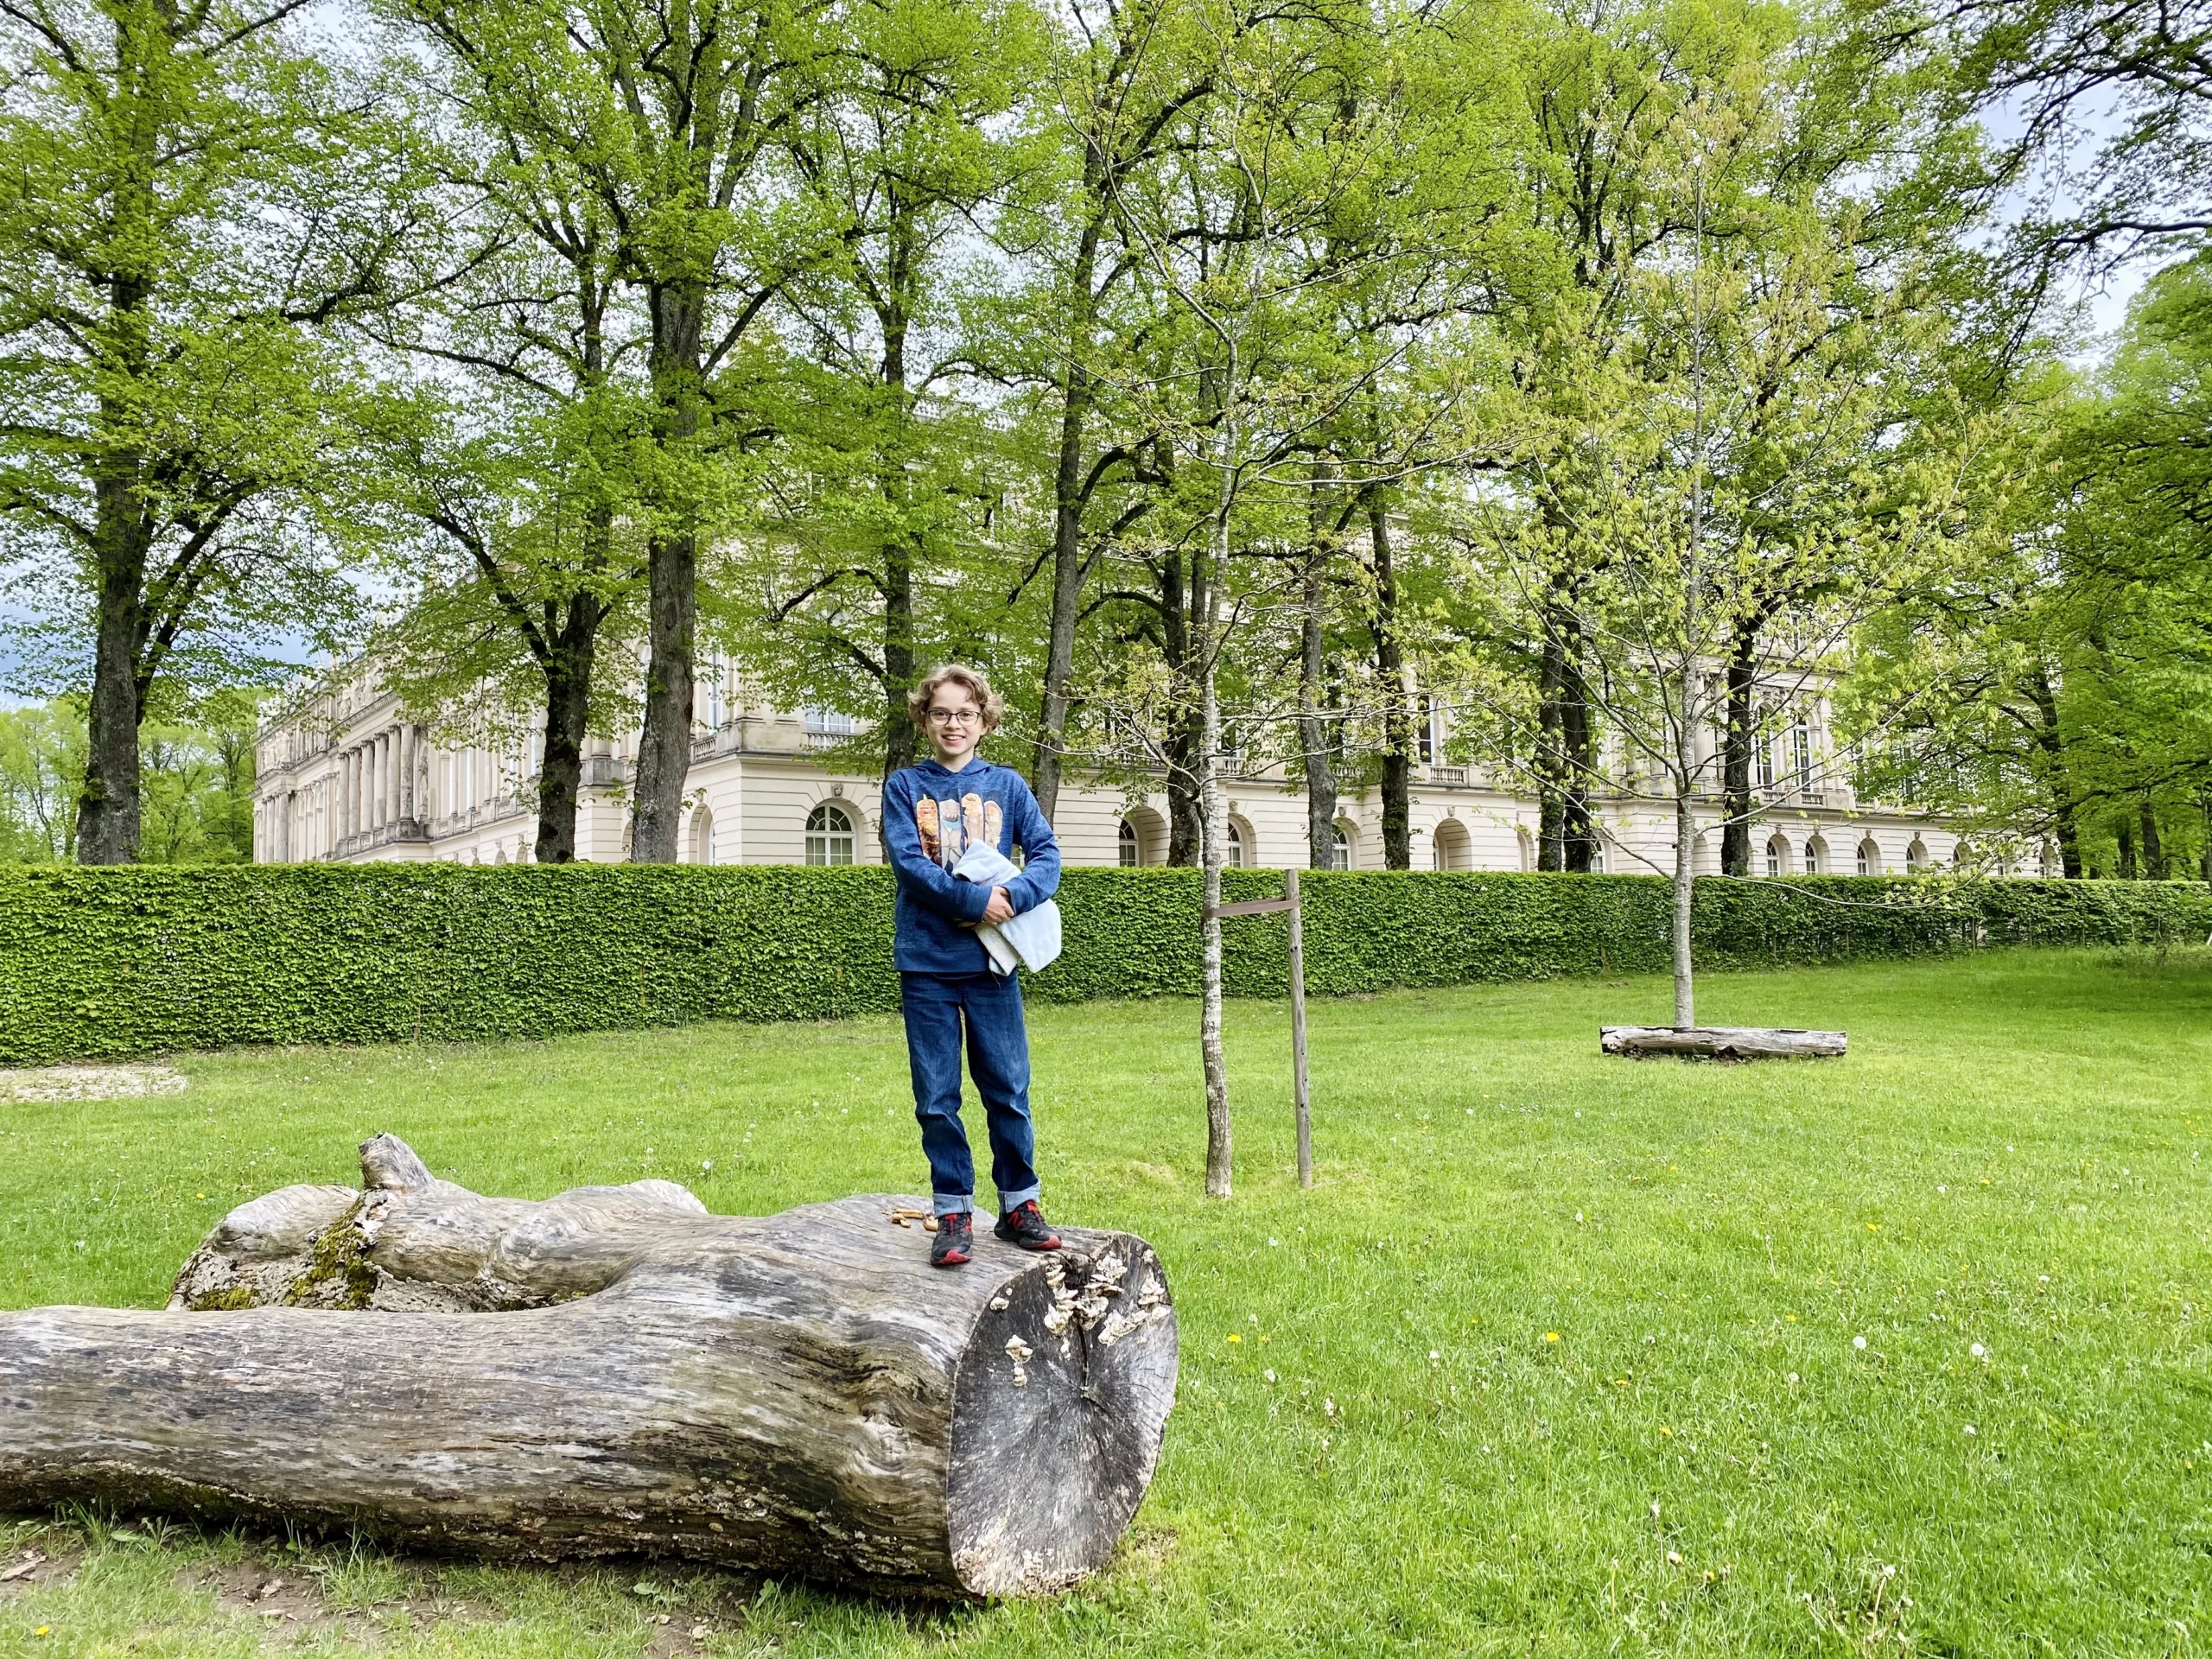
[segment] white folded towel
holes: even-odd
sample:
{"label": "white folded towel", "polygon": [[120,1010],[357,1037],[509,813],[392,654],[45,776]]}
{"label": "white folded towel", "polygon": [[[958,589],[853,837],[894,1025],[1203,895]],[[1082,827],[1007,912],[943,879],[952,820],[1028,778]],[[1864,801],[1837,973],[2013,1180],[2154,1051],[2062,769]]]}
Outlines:
{"label": "white folded towel", "polygon": [[[1042,970],[1058,957],[1062,946],[1061,918],[1055,902],[1048,899],[1002,925],[979,925],[978,936],[985,949],[993,971],[1002,976],[1013,973],[1017,962],[1033,973]],[[1009,860],[986,842],[972,843],[955,867],[954,874],[985,886],[1006,886],[1021,873]]]}

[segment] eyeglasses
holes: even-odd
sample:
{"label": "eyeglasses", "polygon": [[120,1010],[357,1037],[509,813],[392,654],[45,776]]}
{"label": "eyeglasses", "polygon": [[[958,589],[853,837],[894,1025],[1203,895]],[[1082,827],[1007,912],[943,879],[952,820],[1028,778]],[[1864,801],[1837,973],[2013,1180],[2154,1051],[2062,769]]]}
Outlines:
{"label": "eyeglasses", "polygon": [[931,707],[927,711],[929,718],[940,724],[979,724],[982,716],[981,711],[972,709],[950,709]]}

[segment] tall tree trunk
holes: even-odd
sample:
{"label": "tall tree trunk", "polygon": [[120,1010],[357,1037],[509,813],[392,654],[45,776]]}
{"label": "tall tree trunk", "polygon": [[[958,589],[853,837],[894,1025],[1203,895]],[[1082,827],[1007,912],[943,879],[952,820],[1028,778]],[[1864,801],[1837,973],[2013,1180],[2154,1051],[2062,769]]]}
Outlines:
{"label": "tall tree trunk", "polygon": [[2056,694],[2047,664],[2039,661],[2028,685],[2029,696],[2036,706],[2037,721],[2033,741],[2044,758],[2044,776],[2064,876],[2070,880],[2084,878],[2077,810],[2069,779],[2063,733],[2060,722]]}
{"label": "tall tree trunk", "polygon": [[[86,759],[77,813],[76,854],[80,865],[120,865],[138,859],[141,835],[139,728],[143,717],[148,673],[144,582],[152,540],[143,451],[129,435],[142,414],[129,387],[147,375],[151,353],[152,284],[136,271],[118,270],[109,279],[101,353],[104,382],[99,414],[100,443],[94,458],[95,661],[89,702]],[[153,184],[160,147],[159,96],[145,91],[171,46],[158,11],[149,10],[118,33],[120,80],[130,88],[119,113],[130,130],[125,142],[131,165],[117,185],[111,216],[111,243],[128,258],[149,257],[155,243]]]}
{"label": "tall tree trunk", "polygon": [[[1033,784],[1039,807],[1048,821],[1054,814],[1064,768],[1073,652],[1084,574],[1081,529],[1089,495],[1083,463],[1084,436],[1093,395],[1086,365],[1094,327],[1096,257],[1105,218],[1099,211],[1084,226],[1070,276],[1068,295],[1071,302],[1059,439],[1054,476],[1053,581]],[[1103,163],[1096,143],[1085,145],[1084,200],[1095,202],[1102,187]]]}
{"label": "tall tree trunk", "polygon": [[2119,879],[2132,881],[2139,878],[2136,847],[2132,826],[2124,817],[2117,826]]}
{"label": "tall tree trunk", "polygon": [[[1567,765],[1562,802],[1563,868],[1570,873],[1590,874],[1599,844],[1589,806],[1590,784],[1595,767],[1594,741],[1579,649],[1569,649],[1563,664],[1561,718],[1561,738]],[[1570,644],[1579,647],[1580,632],[1570,637]]]}
{"label": "tall tree trunk", "polygon": [[[633,786],[632,862],[675,862],[692,744],[698,538],[695,526],[654,533],[648,545],[648,660],[643,724]],[[701,357],[706,299],[703,283],[687,281],[654,284],[650,295],[652,330],[651,374],[658,408],[656,424],[664,445],[680,454],[696,437],[702,422],[704,391]]]}
{"label": "tall tree trunk", "polygon": [[1169,811],[1169,842],[1166,862],[1171,867],[1191,868],[1198,864],[1205,839],[1201,779],[1202,753],[1205,741],[1201,699],[1195,680],[1199,647],[1195,644],[1193,621],[1201,609],[1205,588],[1203,561],[1187,573],[1181,551],[1172,550],[1165,556],[1162,574],[1162,639],[1174,696],[1166,741],[1166,784]]}
{"label": "tall tree trunk", "polygon": [[2139,804],[2145,879],[2163,881],[2168,878],[2168,865],[2160,835],[2154,805],[2149,796],[2145,796]]}
{"label": "tall tree trunk", "polygon": [[910,220],[902,215],[894,224],[885,276],[887,297],[876,312],[884,342],[880,389],[889,405],[895,442],[888,463],[880,474],[880,487],[891,523],[884,544],[883,688],[885,704],[883,779],[915,761],[919,734],[907,712],[906,698],[918,678],[913,575],[914,535],[910,521],[912,505],[906,464],[912,448],[911,406],[906,359],[909,320],[905,297],[914,276]]}
{"label": "tall tree trunk", "polygon": [[148,549],[136,488],[137,467],[135,459],[105,459],[96,500],[98,560],[95,661],[89,707],[86,766],[78,804],[75,856],[83,866],[133,863],[140,854],[141,821],[139,730],[143,711],[139,669],[143,630],[143,591]]}
{"label": "tall tree trunk", "polygon": [[1365,494],[1375,581],[1374,612],[1370,620],[1382,706],[1383,725],[1381,786],[1382,825],[1386,868],[1402,870],[1410,868],[1410,779],[1414,733],[1408,712],[1402,645],[1398,629],[1398,594],[1386,504],[1380,492],[1370,486]]}
{"label": "tall tree trunk", "polygon": [[1565,752],[1560,687],[1564,676],[1565,650],[1554,630],[1548,628],[1542,647],[1539,675],[1539,747],[1536,760],[1539,820],[1537,869],[1546,872],[1561,872],[1565,867]]}
{"label": "tall tree trunk", "polygon": [[[1224,463],[1211,541],[1211,569],[1195,572],[1202,596],[1193,610],[1198,632],[1199,727],[1198,779],[1203,823],[1202,859],[1203,880],[1201,1048],[1206,1103],[1207,1137],[1205,1192],[1209,1197],[1227,1200],[1231,1195],[1232,1155],[1231,1122],[1223,1041],[1222,878],[1227,841],[1227,812],[1218,773],[1221,728],[1217,688],[1219,597],[1228,559],[1228,521],[1233,501],[1230,468]],[[1234,411],[1224,420],[1224,457],[1234,455]]]}
{"label": "tall tree trunk", "polygon": [[582,593],[570,595],[557,629],[552,631],[544,674],[546,696],[543,755],[539,780],[538,828],[534,855],[538,863],[566,863],[575,859],[576,822],[598,629],[605,613],[596,595]]}
{"label": "tall tree trunk", "polygon": [[2202,835],[2200,846],[2199,864],[2200,879],[2212,885],[2212,791],[2200,793],[2198,799],[2202,823]]}
{"label": "tall tree trunk", "polygon": [[1300,695],[1300,734],[1306,789],[1310,868],[1319,870],[1332,869],[1338,794],[1330,722],[1322,718],[1326,635],[1326,580],[1330,550],[1326,518],[1317,484],[1312,513],[1312,533],[1303,574]]}
{"label": "tall tree trunk", "polygon": [[1722,839],[1721,868],[1727,876],[1745,877],[1751,874],[1751,784],[1753,749],[1758,740],[1755,699],[1757,632],[1741,625],[1736,629],[1726,671],[1726,715],[1723,753],[1723,808],[1726,817]]}
{"label": "tall tree trunk", "polygon": [[1675,860],[1671,885],[1671,937],[1674,983],[1674,1024],[1680,1029],[1695,1026],[1692,928],[1694,887],[1694,863],[1697,832],[1694,797],[1688,788],[1678,788],[1675,798]]}

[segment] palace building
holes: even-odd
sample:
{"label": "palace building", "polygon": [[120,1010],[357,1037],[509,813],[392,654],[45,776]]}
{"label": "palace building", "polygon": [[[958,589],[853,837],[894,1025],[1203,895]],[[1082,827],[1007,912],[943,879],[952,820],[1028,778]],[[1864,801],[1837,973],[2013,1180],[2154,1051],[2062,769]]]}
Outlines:
{"label": "palace building", "polygon": [[[254,850],[257,862],[441,860],[486,865],[530,861],[536,836],[537,739],[476,747],[439,741],[360,664],[271,720],[259,734]],[[824,763],[856,734],[852,717],[752,706],[729,666],[712,664],[702,675],[679,859],[710,864],[841,864],[879,861],[877,776]],[[1927,815],[1862,801],[1821,766],[1828,709],[1818,699],[1777,732],[1757,760],[1763,819],[1753,827],[1754,874],[1895,874],[1953,863],[1959,838]],[[1446,761],[1449,711],[1431,706],[1412,785],[1412,866],[1418,870],[1529,871],[1536,867],[1537,800],[1473,766]],[[1169,827],[1165,787],[1136,795],[1070,779],[1063,785],[1054,823],[1067,863],[1153,866],[1166,862]],[[1281,868],[1308,863],[1306,799],[1278,763],[1256,763],[1227,779],[1230,865]],[[632,742],[596,739],[588,743],[577,826],[577,857],[610,862],[626,857]],[[1658,801],[1596,802],[1604,869],[1616,873],[1672,872],[1672,809]],[[1383,868],[1380,791],[1343,795],[1335,831],[1338,868]],[[1699,873],[1719,873],[1720,808],[1713,803],[1695,855]],[[2044,874],[2035,862],[2002,874]]]}

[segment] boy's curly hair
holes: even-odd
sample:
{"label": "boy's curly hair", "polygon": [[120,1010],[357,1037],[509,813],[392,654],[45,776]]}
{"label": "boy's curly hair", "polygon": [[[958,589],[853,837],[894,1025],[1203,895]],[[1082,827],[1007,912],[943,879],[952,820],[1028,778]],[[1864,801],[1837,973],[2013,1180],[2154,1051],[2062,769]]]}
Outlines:
{"label": "boy's curly hair", "polygon": [[964,664],[950,664],[935,667],[912,690],[907,699],[910,716],[917,727],[928,730],[927,713],[937,690],[944,684],[955,684],[967,691],[982,712],[982,730],[987,734],[997,728],[1003,715],[1003,701],[981,671]]}

